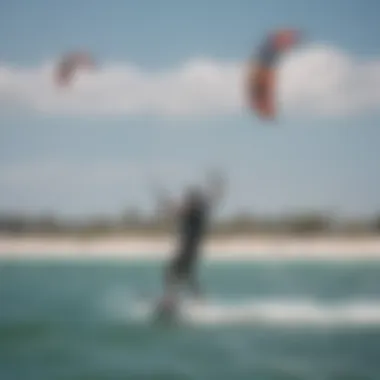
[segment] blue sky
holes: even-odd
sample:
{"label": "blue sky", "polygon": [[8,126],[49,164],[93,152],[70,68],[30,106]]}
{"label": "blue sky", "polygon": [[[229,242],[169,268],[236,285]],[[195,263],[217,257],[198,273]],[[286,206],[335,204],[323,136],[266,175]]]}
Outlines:
{"label": "blue sky", "polygon": [[[116,213],[138,204],[147,209],[152,205],[151,184],[160,181],[176,195],[186,185],[202,176],[209,167],[222,168],[230,183],[223,211],[230,212],[245,210],[260,213],[278,213],[317,209],[352,215],[380,213],[380,188],[379,151],[380,131],[379,102],[372,101],[371,105],[360,112],[322,115],[306,112],[300,117],[283,113],[273,125],[261,122],[247,111],[167,116],[138,112],[80,115],[26,110],[23,106],[26,94],[39,100],[39,86],[20,89],[18,78],[23,78],[21,70],[38,67],[72,49],[82,47],[91,52],[104,64],[133,65],[145,73],[174,72],[185,63],[195,59],[209,59],[221,66],[243,62],[268,31],[279,26],[295,26],[305,31],[310,44],[327,45],[344,55],[351,62],[363,62],[368,66],[380,63],[379,22],[380,3],[376,0],[319,2],[298,0],[278,1],[146,1],[115,0],[108,2],[98,0],[54,2],[50,0],[4,1],[0,2],[0,66],[14,71],[12,82],[16,89],[2,91],[0,80],[0,188],[1,194],[0,211],[53,212],[73,216]],[[166,97],[170,88],[163,85],[159,97]],[[48,99],[40,98],[45,110]],[[14,103],[15,93],[22,100]],[[221,97],[221,109],[226,104]]]}

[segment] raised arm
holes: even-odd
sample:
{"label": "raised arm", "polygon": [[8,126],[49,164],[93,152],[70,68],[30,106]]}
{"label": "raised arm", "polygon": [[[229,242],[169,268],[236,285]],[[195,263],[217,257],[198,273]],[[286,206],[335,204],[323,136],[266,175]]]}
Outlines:
{"label": "raised arm", "polygon": [[221,201],[225,193],[225,182],[224,177],[220,174],[222,173],[214,171],[209,173],[207,177],[206,190],[206,195],[210,204],[213,206]]}
{"label": "raised arm", "polygon": [[174,218],[179,216],[183,211],[183,207],[184,207],[183,203],[179,200],[174,199],[174,196],[171,195],[169,191],[161,186],[154,185],[153,190],[155,196],[156,202],[159,207],[161,213],[165,214],[165,217]]}

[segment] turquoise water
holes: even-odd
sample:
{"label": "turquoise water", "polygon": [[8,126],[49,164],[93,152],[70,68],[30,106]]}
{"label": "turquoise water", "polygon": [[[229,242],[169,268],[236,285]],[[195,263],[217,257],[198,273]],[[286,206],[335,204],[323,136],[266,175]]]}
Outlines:
{"label": "turquoise water", "polygon": [[273,262],[251,263],[206,263],[201,269],[201,277],[207,296],[202,307],[189,309],[187,319],[179,326],[160,326],[152,324],[147,311],[142,311],[141,304],[148,304],[160,293],[162,264],[88,261],[84,262],[4,262],[0,263],[0,380],[37,380],[188,379],[253,380],[308,379],[312,380],[347,379],[380,379],[380,263],[351,262],[347,263]]}

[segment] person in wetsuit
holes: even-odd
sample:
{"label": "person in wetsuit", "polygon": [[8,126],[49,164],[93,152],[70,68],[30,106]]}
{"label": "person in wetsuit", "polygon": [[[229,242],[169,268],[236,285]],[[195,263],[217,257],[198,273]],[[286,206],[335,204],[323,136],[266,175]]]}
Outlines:
{"label": "person in wetsuit", "polygon": [[185,284],[189,287],[193,294],[199,295],[200,291],[198,284],[198,280],[196,276],[196,267],[200,252],[201,245],[206,231],[206,227],[209,210],[210,205],[208,199],[204,196],[200,190],[194,188],[189,191],[187,195],[183,206],[180,212],[179,221],[179,240],[176,255],[169,265],[166,272],[165,283],[167,292],[170,292],[175,287]]}
{"label": "person in wetsuit", "polygon": [[201,292],[199,286],[197,275],[197,265],[200,258],[201,250],[201,246],[207,230],[208,220],[213,207],[215,203],[221,196],[221,184],[218,178],[218,182],[213,182],[210,191],[203,191],[197,188],[192,188],[187,191],[184,202],[179,211],[179,236],[177,249],[173,258],[166,269],[164,280],[165,284],[164,297],[163,302],[173,303],[181,288],[184,286],[191,291],[192,295],[200,296]]}

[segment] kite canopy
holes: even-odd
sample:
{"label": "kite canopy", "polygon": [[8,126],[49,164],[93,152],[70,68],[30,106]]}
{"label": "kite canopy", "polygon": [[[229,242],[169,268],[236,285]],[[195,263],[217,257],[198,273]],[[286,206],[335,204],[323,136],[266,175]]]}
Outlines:
{"label": "kite canopy", "polygon": [[276,115],[275,103],[276,77],[276,66],[283,54],[292,48],[298,43],[300,36],[298,31],[291,29],[282,29],[274,32],[267,36],[258,51],[255,58],[250,61],[249,67],[248,84],[248,99],[251,109],[263,119],[273,119]]}
{"label": "kite canopy", "polygon": [[72,52],[62,57],[62,58],[58,64],[56,72],[56,80],[59,85],[69,85],[77,72],[83,69],[87,70],[95,68],[95,62],[93,58],[89,54],[85,52]]}

